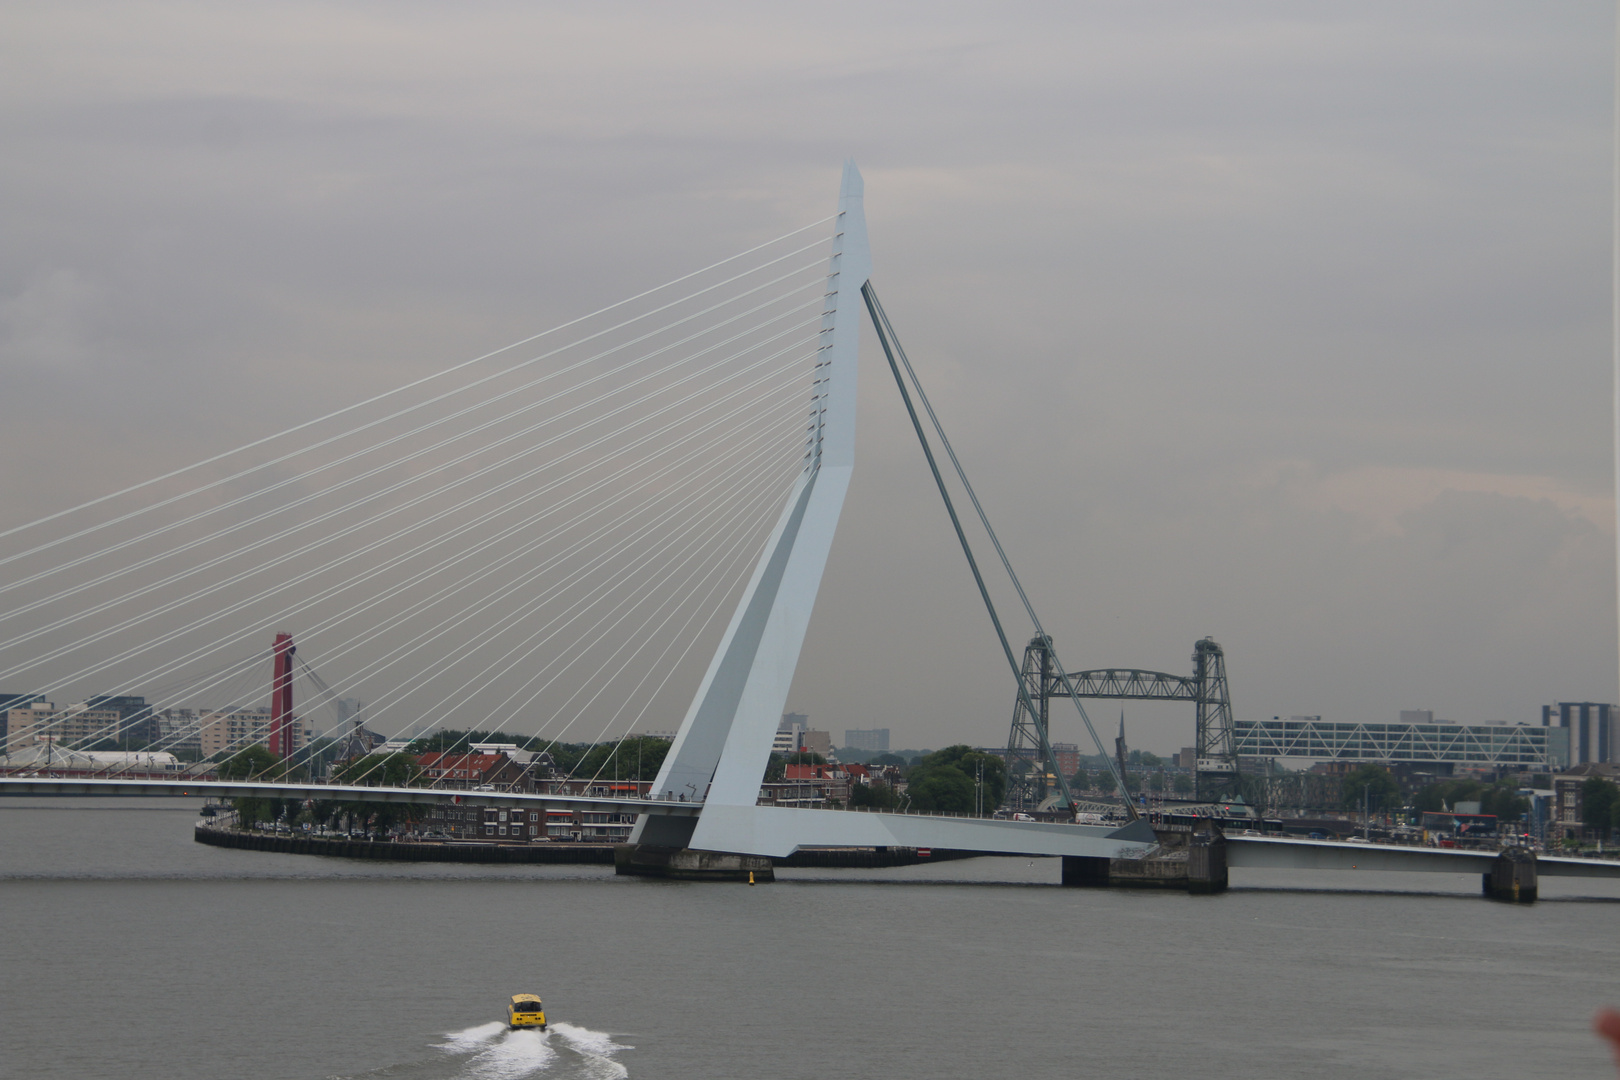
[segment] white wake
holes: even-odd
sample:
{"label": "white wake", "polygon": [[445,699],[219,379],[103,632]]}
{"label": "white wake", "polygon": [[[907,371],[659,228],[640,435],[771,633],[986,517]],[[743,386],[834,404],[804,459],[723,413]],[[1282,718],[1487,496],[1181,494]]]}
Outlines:
{"label": "white wake", "polygon": [[468,1080],[518,1080],[545,1072],[560,1077],[580,1077],[586,1080],[620,1080],[629,1076],[627,1068],[612,1055],[632,1047],[615,1042],[612,1035],[567,1023],[552,1023],[546,1031],[508,1029],[505,1023],[492,1022],[446,1034],[438,1048],[451,1055],[467,1057],[458,1077]]}

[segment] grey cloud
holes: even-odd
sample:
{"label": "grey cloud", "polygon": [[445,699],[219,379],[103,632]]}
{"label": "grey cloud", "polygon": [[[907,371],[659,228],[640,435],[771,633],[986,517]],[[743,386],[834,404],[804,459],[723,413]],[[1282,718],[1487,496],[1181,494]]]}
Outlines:
{"label": "grey cloud", "polygon": [[[962,4],[828,9],[426,7],[105,8],[99,29],[45,7],[12,20],[0,94],[0,278],[6,522],[13,524],[542,329],[827,213],[846,152],[865,168],[878,285],[1072,666],[1129,663],[1181,671],[1195,638],[1212,633],[1230,648],[1240,713],[1317,712],[1375,719],[1420,703],[1459,718],[1527,719],[1542,700],[1615,695],[1613,526],[1511,493],[1444,493],[1398,512],[1393,536],[1311,494],[1321,478],[1373,465],[1549,480],[1609,500],[1608,243],[1612,12],[1602,5],[1243,4],[1011,9]],[[871,364],[863,386],[862,461],[792,703],[835,730],[886,722],[913,745],[1003,737],[1007,678],[884,372]],[[1280,461],[1308,464],[1304,487],[1255,483]],[[1150,746],[1181,746],[1185,718],[1153,719]],[[54,455],[39,450],[66,418],[76,435]]]}

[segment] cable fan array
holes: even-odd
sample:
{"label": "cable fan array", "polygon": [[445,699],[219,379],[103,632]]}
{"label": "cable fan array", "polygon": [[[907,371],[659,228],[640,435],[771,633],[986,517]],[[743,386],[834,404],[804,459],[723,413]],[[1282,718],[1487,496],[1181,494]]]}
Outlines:
{"label": "cable fan array", "polygon": [[[826,301],[829,242],[821,221],[568,324],[187,467],[0,533],[0,685],[51,701],[88,702],[138,695],[155,715],[220,716],[270,701],[272,636],[290,631],[314,693],[302,697],[298,712],[310,718],[344,698],[364,700],[366,726],[404,740],[443,728],[480,729],[516,738],[600,743],[648,727],[674,729],[796,473],[813,465],[814,376]],[[13,765],[41,746],[93,747],[121,734],[122,719],[68,706],[37,710],[33,722],[12,725],[0,747]],[[181,723],[145,745],[147,751],[170,750],[198,734]],[[263,730],[225,740],[226,753],[263,738]]]}

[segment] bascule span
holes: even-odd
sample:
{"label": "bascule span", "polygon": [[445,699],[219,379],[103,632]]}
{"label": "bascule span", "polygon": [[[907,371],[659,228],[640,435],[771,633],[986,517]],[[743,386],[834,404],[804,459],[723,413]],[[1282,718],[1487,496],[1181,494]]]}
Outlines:
{"label": "bascule span", "polygon": [[1058,824],[916,814],[719,805],[667,799],[630,799],[617,797],[301,783],[25,777],[0,777],[0,796],[264,798],[395,804],[570,808],[686,820],[700,827],[696,841],[707,853],[784,858],[803,848],[931,848],[991,855],[1068,856],[1139,859],[1156,843],[1152,829],[1141,821],[1121,827]]}

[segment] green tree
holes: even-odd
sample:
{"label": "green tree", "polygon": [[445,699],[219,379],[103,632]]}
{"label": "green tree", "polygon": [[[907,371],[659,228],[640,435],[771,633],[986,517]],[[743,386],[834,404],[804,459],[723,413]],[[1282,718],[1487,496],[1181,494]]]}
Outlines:
{"label": "green tree", "polygon": [[[302,780],[306,774],[302,768],[286,768],[281,760],[263,745],[254,744],[240,749],[233,753],[217,755],[216,775],[222,780],[256,781]],[[241,826],[250,827],[261,822],[276,821],[297,801],[269,798],[251,797],[231,799],[231,803]]]}
{"label": "green tree", "polygon": [[1173,778],[1172,785],[1173,789],[1176,794],[1189,794],[1193,792],[1194,788],[1194,784],[1192,778],[1184,774],[1178,774]]}
{"label": "green tree", "polygon": [[407,752],[373,753],[345,762],[336,769],[333,776],[335,782],[351,785],[400,787],[413,785],[421,775],[422,770],[415,756]]}
{"label": "green tree", "polygon": [[551,755],[554,766],[560,775],[569,776],[575,775],[580,761],[593,748],[593,744],[583,743],[567,743],[536,738],[528,741],[525,749],[538,753],[542,752]]}
{"label": "green tree", "polygon": [[597,744],[584,754],[573,767],[570,774],[577,778],[615,781],[655,779],[666,755],[672,744],[670,740],[651,736],[632,736],[616,742]]}
{"label": "green tree", "polygon": [[241,826],[250,828],[262,822],[273,822],[278,820],[287,812],[297,805],[296,800],[256,798],[232,798],[231,803]]}
{"label": "green tree", "polygon": [[888,766],[905,767],[907,763],[906,759],[897,754],[885,752],[876,755],[870,759],[869,764],[880,766]]}
{"label": "green tree", "polygon": [[1582,824],[1605,833],[1614,826],[1616,805],[1620,800],[1620,787],[1603,777],[1591,776],[1581,784]]}
{"label": "green tree", "polygon": [[1162,759],[1156,755],[1145,751],[1140,752],[1139,763],[1142,767],[1150,769],[1158,769],[1163,763]]}
{"label": "green tree", "polygon": [[1006,764],[998,757],[977,751],[965,744],[957,744],[927,755],[908,772],[908,790],[915,808],[941,812],[972,813],[975,808],[978,776],[982,765],[983,783],[983,806],[987,812],[1000,805],[1007,788]]}
{"label": "green tree", "polygon": [[1509,783],[1499,783],[1486,789],[1480,796],[1481,813],[1494,815],[1503,823],[1519,822],[1529,810],[1529,800],[1518,795],[1516,785]]}
{"label": "green tree", "polygon": [[[416,784],[422,771],[414,755],[407,752],[374,753],[345,762],[335,770],[332,778],[335,783],[364,786],[404,787]],[[423,806],[394,803],[382,804],[356,801],[322,802],[315,807],[315,815],[322,820],[329,820],[346,812],[369,831],[385,831],[395,824],[419,820],[424,810]]]}
{"label": "green tree", "polygon": [[975,808],[975,781],[951,764],[930,769],[920,780],[908,782],[908,793],[911,797],[911,805],[919,810],[946,813],[972,813]]}
{"label": "green tree", "polygon": [[1467,779],[1434,782],[1419,790],[1413,797],[1413,808],[1420,812],[1454,811],[1459,802],[1476,801],[1480,803],[1480,813],[1496,815],[1501,822],[1518,822],[1528,810],[1529,800],[1518,795],[1516,785],[1509,782],[1487,785],[1480,781]]}
{"label": "green tree", "polygon": [[1365,796],[1366,807],[1373,811],[1393,811],[1402,805],[1400,786],[1388,769],[1371,763],[1362,765],[1341,779],[1341,804],[1345,809],[1361,810]]}
{"label": "green tree", "polygon": [[853,784],[851,788],[850,805],[854,807],[870,807],[882,809],[890,809],[899,805],[900,799],[890,786],[877,781],[867,784]]}
{"label": "green tree", "polygon": [[332,764],[341,748],[342,744],[332,739],[323,737],[312,740],[309,744],[295,752],[294,761],[309,774],[321,775]]}
{"label": "green tree", "polygon": [[1072,789],[1077,791],[1084,790],[1088,790],[1091,786],[1090,778],[1084,766],[1080,766],[1069,780]]}
{"label": "green tree", "polygon": [[221,780],[263,779],[273,774],[280,764],[280,759],[265,746],[255,744],[241,748],[233,753],[216,755],[217,765],[216,773]]}

